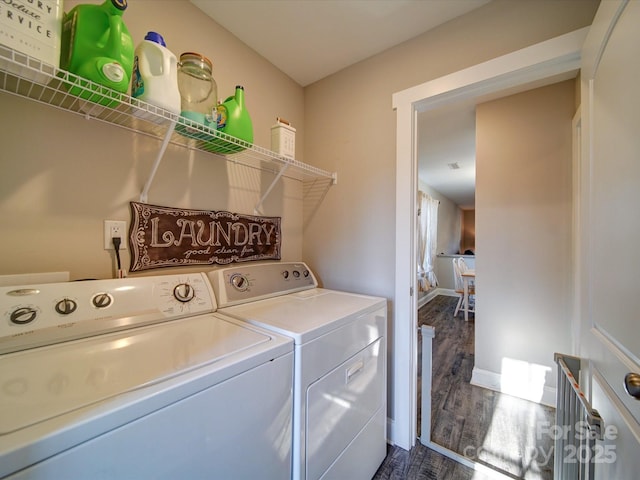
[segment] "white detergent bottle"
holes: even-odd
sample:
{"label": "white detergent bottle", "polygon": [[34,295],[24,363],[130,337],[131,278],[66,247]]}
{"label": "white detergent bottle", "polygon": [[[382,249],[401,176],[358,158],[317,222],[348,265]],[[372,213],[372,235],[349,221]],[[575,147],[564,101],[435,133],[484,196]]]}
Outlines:
{"label": "white detergent bottle", "polygon": [[180,114],[181,108],[181,100],[177,78],[177,58],[171,51],[166,48],[166,43],[160,34],[150,31],[135,50],[131,92],[131,96],[145,102],[162,108],[176,114]]}

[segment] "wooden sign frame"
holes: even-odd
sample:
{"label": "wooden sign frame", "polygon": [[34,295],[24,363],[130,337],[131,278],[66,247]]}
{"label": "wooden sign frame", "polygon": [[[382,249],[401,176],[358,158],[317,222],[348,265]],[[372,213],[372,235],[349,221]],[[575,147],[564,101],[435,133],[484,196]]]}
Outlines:
{"label": "wooden sign frame", "polygon": [[131,214],[129,241],[131,256],[130,272],[166,267],[178,267],[200,265],[227,264],[235,262],[257,261],[269,259],[281,260],[281,218],[244,215],[221,211],[183,209],[130,202]]}

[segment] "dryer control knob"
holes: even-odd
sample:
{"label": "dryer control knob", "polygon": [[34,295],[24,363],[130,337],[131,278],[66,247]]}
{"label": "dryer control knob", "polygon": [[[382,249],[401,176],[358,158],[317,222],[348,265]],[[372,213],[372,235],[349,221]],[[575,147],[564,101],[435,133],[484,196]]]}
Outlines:
{"label": "dryer control knob", "polygon": [[187,283],[183,283],[178,285],[174,288],[173,294],[176,299],[177,300],[183,303],[186,303],[192,300],[195,296],[195,291],[193,287]]}
{"label": "dryer control knob", "polygon": [[249,281],[244,275],[240,274],[233,274],[230,279],[230,283],[232,287],[241,292],[246,291],[249,287]]}
{"label": "dryer control knob", "polygon": [[109,293],[103,292],[105,293],[99,293],[94,296],[91,301],[93,306],[100,309],[109,307],[113,302],[113,297]]}

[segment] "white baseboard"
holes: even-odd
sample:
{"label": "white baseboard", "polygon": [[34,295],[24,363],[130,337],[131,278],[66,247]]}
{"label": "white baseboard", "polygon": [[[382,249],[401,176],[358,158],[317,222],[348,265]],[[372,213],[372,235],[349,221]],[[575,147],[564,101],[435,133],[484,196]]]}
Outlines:
{"label": "white baseboard", "polygon": [[[474,367],[470,384],[503,393],[501,374],[481,369]],[[527,392],[523,392],[520,394],[516,391],[509,391],[508,394],[531,401],[555,408],[556,406],[556,389],[545,385],[543,388],[542,398],[538,399],[533,399],[528,397]]]}
{"label": "white baseboard", "polygon": [[430,291],[425,295],[418,299],[418,308],[420,308],[431,301],[434,298],[439,295],[450,296],[457,297],[458,295],[455,290],[442,288],[437,288]]}
{"label": "white baseboard", "polygon": [[426,294],[418,298],[418,308],[420,308],[431,301],[434,298],[438,295],[437,291],[439,290],[437,288],[430,291]]}
{"label": "white baseboard", "polygon": [[437,291],[437,295],[441,295],[454,297],[458,297],[459,295],[460,294],[456,293],[454,289],[438,288]]}

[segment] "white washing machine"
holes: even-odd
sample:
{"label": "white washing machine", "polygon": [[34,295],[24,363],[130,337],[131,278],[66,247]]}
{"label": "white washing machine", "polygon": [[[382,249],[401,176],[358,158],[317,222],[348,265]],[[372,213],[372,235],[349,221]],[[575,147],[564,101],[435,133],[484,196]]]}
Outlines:
{"label": "white washing machine", "polygon": [[261,264],[241,265],[215,270],[209,274],[221,312],[260,327],[293,338],[295,343],[293,425],[293,479],[298,480],[333,479],[371,480],[386,455],[386,339],[387,305],[385,299],[318,288],[318,284],[312,272],[302,263],[273,262]]}
{"label": "white washing machine", "polygon": [[282,480],[291,476],[293,342],[288,338],[215,313],[216,302],[205,274],[187,274],[0,288],[0,477],[19,479],[188,479],[205,478]]}

